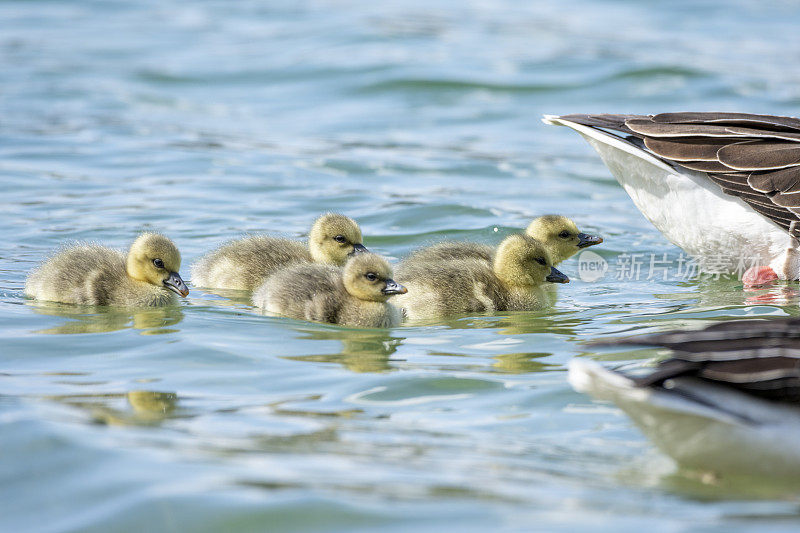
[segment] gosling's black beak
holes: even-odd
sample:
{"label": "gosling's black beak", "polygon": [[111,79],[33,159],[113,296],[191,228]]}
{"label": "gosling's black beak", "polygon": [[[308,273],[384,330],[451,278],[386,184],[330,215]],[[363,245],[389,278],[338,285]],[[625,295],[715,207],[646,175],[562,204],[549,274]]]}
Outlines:
{"label": "gosling's black beak", "polygon": [[407,288],[391,279],[386,279],[386,288],[382,289],[382,293],[386,295],[403,294],[408,292]]}
{"label": "gosling's black beak", "polygon": [[603,242],[603,238],[599,236],[596,236],[583,233],[579,233],[578,236],[579,240],[578,244],[578,248],[583,248],[599,244]]}
{"label": "gosling's black beak", "polygon": [[555,268],[551,267],[551,272],[546,278],[546,282],[557,283],[569,283],[569,278],[564,274]]}
{"label": "gosling's black beak", "polygon": [[177,272],[171,272],[169,276],[163,283],[165,287],[180,295],[184,297],[189,294],[189,290],[185,283]]}
{"label": "gosling's black beak", "polygon": [[353,250],[347,255],[354,255],[360,253],[367,253],[370,251],[362,244],[358,243],[353,245]]}

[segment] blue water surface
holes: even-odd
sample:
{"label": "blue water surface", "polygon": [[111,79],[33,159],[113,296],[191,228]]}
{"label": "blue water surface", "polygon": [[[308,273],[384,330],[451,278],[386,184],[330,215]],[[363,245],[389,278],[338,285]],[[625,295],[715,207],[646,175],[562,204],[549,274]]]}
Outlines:
{"label": "blue water surface", "polygon": [[[587,144],[573,132],[540,123],[544,113],[722,110],[798,115],[800,99],[800,5],[778,0],[417,1],[301,0],[296,2],[7,0],[0,2],[0,523],[2,531],[495,531],[796,531],[800,525],[800,488],[775,487],[768,479],[732,480],[683,471],[655,449],[617,409],[578,394],[566,383],[566,365],[573,356],[636,364],[659,355],[659,351],[597,352],[586,341],[738,317],[797,314],[797,291],[788,286],[748,294],[737,280],[649,274],[649,259],[681,254],[646,221]],[[303,239],[316,215],[329,210],[347,213],[361,224],[367,246],[395,261],[419,245],[447,238],[495,243],[542,213],[563,213],[606,242],[596,250],[610,265],[600,281],[582,281],[575,258],[562,269],[573,279],[550,311],[462,317],[383,330],[351,329],[260,315],[242,295],[194,290],[178,307],[145,311],[86,309],[27,301],[22,293],[26,273],[64,241],[95,240],[124,249],[141,230],[161,230],[177,242],[187,266],[205,251],[251,231]],[[637,254],[642,266],[633,272],[623,262]]]}

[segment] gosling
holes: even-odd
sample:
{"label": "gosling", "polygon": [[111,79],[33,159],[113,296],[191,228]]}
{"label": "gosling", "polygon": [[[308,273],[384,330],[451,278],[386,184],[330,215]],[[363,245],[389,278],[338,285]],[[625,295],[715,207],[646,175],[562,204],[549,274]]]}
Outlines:
{"label": "gosling", "polygon": [[[557,265],[576,254],[579,250],[603,242],[602,237],[587,234],[580,231],[572,220],[566,217],[558,215],[544,215],[536,218],[530,223],[525,232],[529,236],[535,238],[545,245],[553,261],[553,265]],[[492,246],[477,243],[445,241],[412,252],[405,261],[406,264],[446,261],[450,260],[473,259],[481,260],[487,263],[491,263],[495,250]]]}
{"label": "gosling", "polygon": [[363,253],[351,257],[343,268],[327,265],[304,263],[292,265],[269,277],[253,294],[253,304],[269,312],[300,319],[358,327],[382,328],[395,327],[402,321],[401,311],[387,301],[390,296],[407,293],[407,289],[393,280],[391,268],[386,260],[374,254]]}
{"label": "gosling", "polygon": [[180,253],[172,241],[163,235],[152,233],[143,233],[132,244],[127,254],[96,244],[80,244],[64,249],[46,261],[27,277],[24,293],[31,298],[72,304],[122,306],[163,306],[175,303],[175,294],[185,297],[190,292],[178,272],[181,262]]}
{"label": "gosling", "polygon": [[350,255],[367,251],[362,242],[361,230],[355,221],[341,214],[328,213],[321,216],[314,222],[310,232],[307,246],[300,242],[286,239],[260,235],[247,237],[230,242],[205,255],[191,266],[192,283],[196,286],[223,289],[232,289],[252,291],[268,277],[282,268],[295,263],[305,263],[312,262],[342,266]]}
{"label": "gosling", "polygon": [[602,237],[581,232],[573,221],[565,216],[557,215],[544,215],[534,219],[526,229],[525,234],[536,239],[545,244],[553,259],[553,264],[557,265],[576,254],[582,249],[602,243]]}
{"label": "gosling", "polygon": [[542,308],[550,304],[550,299],[542,286],[547,283],[568,283],[568,277],[553,267],[553,261],[545,246],[537,240],[524,234],[514,234],[501,241],[491,263],[481,258],[471,257],[439,261],[402,263],[398,270],[398,280],[408,287],[408,294],[396,298],[395,303],[402,308],[406,317],[413,320],[441,318],[451,315],[499,311],[530,310]]}

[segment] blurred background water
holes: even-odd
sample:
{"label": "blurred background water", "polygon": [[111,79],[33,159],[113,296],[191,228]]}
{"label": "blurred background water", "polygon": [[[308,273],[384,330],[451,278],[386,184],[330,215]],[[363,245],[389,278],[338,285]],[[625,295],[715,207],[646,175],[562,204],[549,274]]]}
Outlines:
{"label": "blurred background water", "polygon": [[[4,531],[116,531],[495,530],[796,531],[800,524],[800,489],[757,479],[712,478],[682,471],[650,445],[618,410],[572,392],[564,367],[573,356],[636,363],[656,356],[656,350],[596,353],[585,341],[737,317],[796,314],[797,290],[788,285],[750,294],[735,280],[647,277],[648,258],[681,253],[646,222],[591,149],[574,132],[541,124],[542,113],[725,110],[797,115],[800,102],[800,8],[795,2],[770,0],[634,1],[629,0],[381,2],[326,0],[290,2],[141,0],[137,1],[0,1],[0,528]],[[605,278],[593,283],[580,281],[575,258],[562,266],[572,278],[552,311],[467,317],[382,331],[349,329],[259,315],[242,296],[195,291],[176,308],[128,312],[31,303],[21,295],[26,273],[63,241],[93,239],[124,249],[143,228],[163,231],[177,242],[184,256],[183,274],[199,254],[248,231],[302,238],[319,212],[344,212],[361,223],[367,247],[396,260],[415,247],[446,237],[494,243],[544,213],[562,213],[607,241],[595,250],[611,264]],[[621,254],[641,254],[645,265],[638,277],[619,268]]]}

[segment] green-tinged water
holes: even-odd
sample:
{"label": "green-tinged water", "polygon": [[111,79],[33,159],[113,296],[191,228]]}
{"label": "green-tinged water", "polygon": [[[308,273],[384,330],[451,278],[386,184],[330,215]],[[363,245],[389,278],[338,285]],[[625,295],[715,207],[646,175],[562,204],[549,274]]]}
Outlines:
{"label": "green-tinged water", "polygon": [[[633,363],[657,356],[657,350],[597,353],[586,341],[739,317],[796,314],[798,289],[789,285],[747,293],[736,280],[687,279],[675,249],[643,218],[588,145],[572,131],[541,124],[542,113],[731,110],[797,115],[800,104],[800,9],[791,1],[419,2],[303,1],[294,3],[148,0],[133,3],[86,1],[0,1],[0,531],[407,531],[473,530],[612,531],[796,531],[800,525],[800,488],[760,479],[712,478],[678,470],[615,408],[574,392],[566,381],[566,365],[574,356]],[[26,273],[62,242],[92,239],[124,249],[142,229],[158,229],[173,238],[183,253],[183,271],[206,250],[250,231],[302,238],[317,214],[331,209],[359,221],[368,247],[395,261],[419,245],[447,238],[495,243],[542,213],[563,213],[607,240],[595,250],[610,264],[599,282],[581,281],[576,257],[561,266],[572,279],[550,311],[456,318],[383,330],[359,330],[263,316],[239,293],[216,294],[196,289],[176,308],[139,310],[86,309],[27,301],[21,293]],[[666,254],[670,263],[665,271],[650,271]]]}

